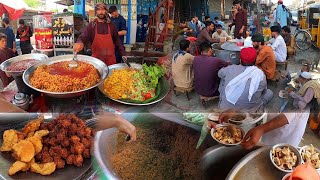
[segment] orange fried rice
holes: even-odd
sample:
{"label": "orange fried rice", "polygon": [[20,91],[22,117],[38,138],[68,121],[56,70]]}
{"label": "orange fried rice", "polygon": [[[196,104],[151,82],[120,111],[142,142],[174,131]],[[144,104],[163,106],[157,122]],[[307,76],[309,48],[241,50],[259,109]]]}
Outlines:
{"label": "orange fried rice", "polygon": [[43,65],[38,67],[33,73],[30,78],[30,84],[35,88],[51,92],[70,92],[82,90],[91,87],[95,85],[100,81],[100,77],[98,72],[96,68],[92,65],[88,63],[84,62],[78,61],[78,67],[74,68],[69,68],[69,61],[65,61],[47,65]]}

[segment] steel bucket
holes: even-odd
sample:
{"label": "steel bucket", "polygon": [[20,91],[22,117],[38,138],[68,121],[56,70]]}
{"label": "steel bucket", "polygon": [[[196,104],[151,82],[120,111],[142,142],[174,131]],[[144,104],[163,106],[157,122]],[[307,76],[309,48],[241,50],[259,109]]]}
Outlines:
{"label": "steel bucket", "polygon": [[226,50],[221,48],[222,44],[213,44],[212,47],[213,48],[215,57],[220,58],[222,60],[231,62],[233,64],[240,64],[240,52],[238,51],[234,51]]}

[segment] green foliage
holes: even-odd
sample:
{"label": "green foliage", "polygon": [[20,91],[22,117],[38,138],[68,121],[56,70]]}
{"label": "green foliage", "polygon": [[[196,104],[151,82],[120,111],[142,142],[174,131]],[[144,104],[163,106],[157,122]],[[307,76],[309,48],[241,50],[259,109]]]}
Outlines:
{"label": "green foliage", "polygon": [[39,1],[37,0],[24,0],[24,1],[29,7],[34,8],[38,8],[39,4]]}
{"label": "green foliage", "polygon": [[148,66],[145,64],[143,64],[143,71],[146,76],[148,76],[149,85],[153,88],[155,88],[157,87],[159,78],[165,75],[165,70],[162,66],[156,65],[152,65]]}

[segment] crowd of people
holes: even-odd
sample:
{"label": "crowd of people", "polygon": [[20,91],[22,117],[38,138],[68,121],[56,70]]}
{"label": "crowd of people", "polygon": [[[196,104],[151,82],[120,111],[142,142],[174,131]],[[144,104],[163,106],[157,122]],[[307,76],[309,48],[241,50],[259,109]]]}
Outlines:
{"label": "crowd of people", "polygon": [[[265,27],[270,26],[271,38],[269,41],[264,35],[257,32],[251,35],[252,47],[245,47],[240,50],[240,64],[238,65],[213,56],[214,51],[211,47],[211,43],[223,43],[231,38],[220,23],[210,21],[210,17],[206,17],[204,23],[200,22],[197,18],[193,18],[192,23],[197,24],[192,29],[185,20],[181,22],[176,35],[180,35],[179,43],[175,43],[177,50],[173,57],[172,64],[172,76],[174,85],[180,89],[194,89],[201,99],[219,97],[218,108],[224,112],[220,118],[221,122],[225,121],[235,114],[243,111],[251,113],[264,112],[268,104],[274,97],[276,92],[272,92],[268,87],[268,83],[277,82],[282,78],[288,84],[292,79],[295,83],[295,88],[289,87],[287,92],[289,97],[293,99],[293,110],[285,110],[289,112],[280,113],[268,122],[249,131],[242,145],[248,149],[257,144],[261,137],[264,144],[269,145],[280,143],[288,143],[298,147],[304,133],[309,117],[315,117],[315,122],[320,123],[319,115],[320,93],[320,82],[312,79],[309,65],[304,65],[296,77],[292,78],[289,73],[284,75],[276,69],[277,63],[283,63],[288,61],[288,56],[293,55],[295,50],[291,47],[292,39],[290,28],[287,23],[283,22],[282,13],[276,13],[275,24],[271,25],[270,20],[266,17],[260,22],[265,23]],[[234,38],[247,37],[246,28],[247,14],[238,1],[235,1],[233,10],[235,26]],[[286,11],[281,0],[278,3],[277,11]],[[210,128],[215,127],[216,123],[211,123]],[[319,132],[319,125],[315,130]]]}

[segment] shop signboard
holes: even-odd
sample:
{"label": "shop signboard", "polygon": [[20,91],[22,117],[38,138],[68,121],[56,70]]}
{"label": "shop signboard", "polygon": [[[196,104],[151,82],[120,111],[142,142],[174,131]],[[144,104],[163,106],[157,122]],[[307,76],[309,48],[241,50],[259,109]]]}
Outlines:
{"label": "shop signboard", "polygon": [[62,16],[60,17],[53,17],[52,20],[52,29],[53,39],[54,45],[62,47],[64,46],[67,47],[73,46],[74,42],[74,21],[73,16]]}
{"label": "shop signboard", "polygon": [[51,28],[36,28],[34,29],[35,41],[37,49],[52,49],[53,46],[52,41],[52,32]]}

